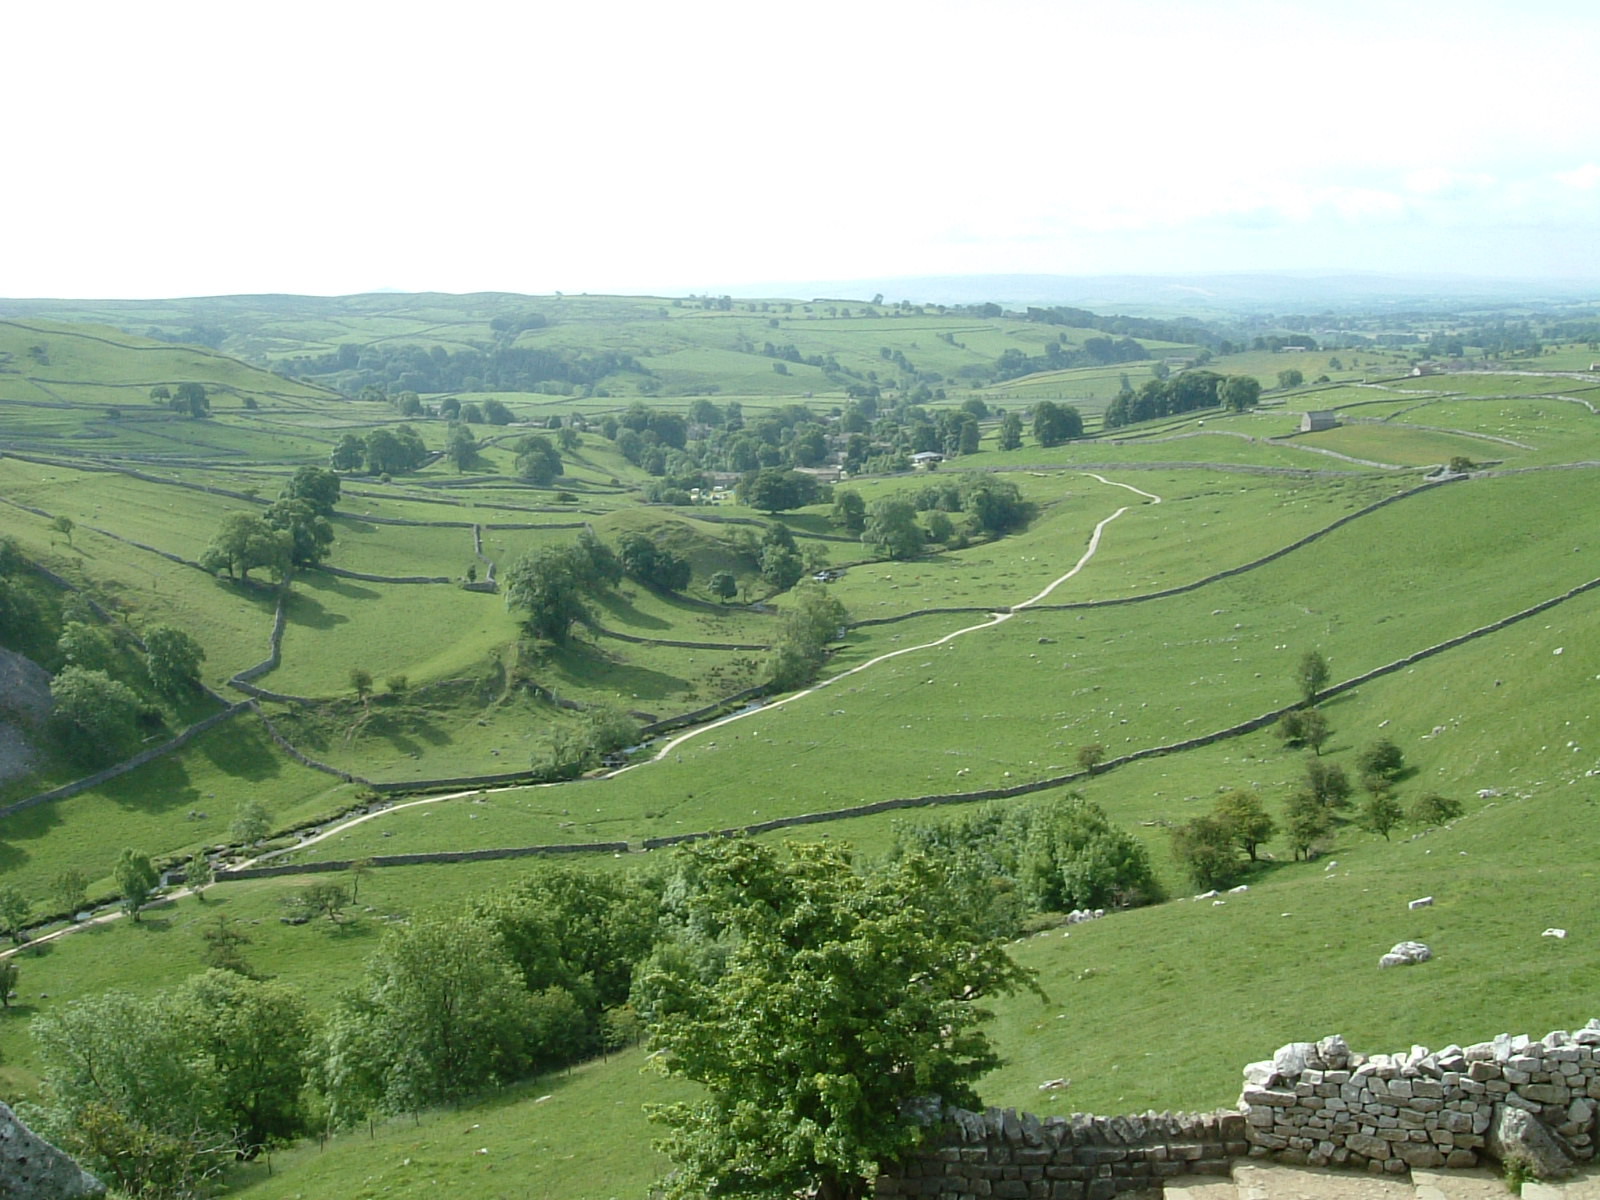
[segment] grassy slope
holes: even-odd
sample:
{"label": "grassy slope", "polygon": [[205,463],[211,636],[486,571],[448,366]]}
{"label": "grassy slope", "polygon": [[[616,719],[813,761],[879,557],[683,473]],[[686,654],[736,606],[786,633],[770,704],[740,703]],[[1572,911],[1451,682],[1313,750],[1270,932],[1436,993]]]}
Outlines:
{"label": "grassy slope", "polygon": [[[1342,677],[1590,578],[1585,536],[1600,480],[1582,470],[1483,479],[1407,500],[1260,571],[1186,596],[1091,612],[1032,613],[688,743],[669,760],[613,780],[431,806],[370,823],[315,852],[323,856],[677,832],[916,791],[1007,782],[1063,768],[1085,740],[1132,747],[1217,726],[1284,701],[1293,655],[1315,643]],[[1230,1101],[1239,1064],[1290,1038],[1333,1032],[1393,1040],[1487,1035],[1469,1023],[1497,985],[1516,990],[1505,1023],[1570,1024],[1585,1018],[1547,1000],[1595,976],[1578,942],[1537,941],[1477,894],[1451,901],[1435,845],[1479,832],[1468,858],[1544,830],[1538,882],[1514,908],[1528,924],[1582,924],[1550,898],[1589,892],[1585,772],[1595,766],[1574,701],[1600,672],[1591,652],[1597,601],[1587,597],[1330,704],[1336,761],[1385,730],[1416,765],[1402,799],[1434,786],[1467,800],[1482,786],[1526,797],[1472,814],[1454,833],[1390,847],[1346,827],[1335,851],[1353,883],[1341,906],[1328,909],[1321,864],[1265,872],[1248,896],[1217,910],[1184,902],[1035,940],[1017,952],[1040,967],[1057,1008],[1024,997],[1005,1004],[995,1028],[1015,1066],[994,1077],[991,1099],[1033,1105],[1038,1080],[1073,1074],[1067,1105],[1108,1109]],[[1583,382],[1469,376],[1290,394],[1258,415],[1151,423],[1109,443],[983,454],[974,465],[1008,465],[1043,515],[1024,535],[915,563],[854,566],[834,588],[858,618],[936,605],[1014,603],[1038,590],[1080,554],[1094,523],[1129,502],[1090,571],[1052,599],[1139,595],[1249,560],[1405,485],[1413,476],[1366,471],[1310,451],[1341,436],[1380,461],[1432,463],[1448,450],[1517,467],[1597,457],[1588,410],[1545,395]],[[511,633],[499,601],[437,585],[380,585],[307,577],[297,587],[284,663],[266,685],[339,694],[354,654],[378,676],[405,671],[422,690],[413,706],[339,709],[310,732],[318,754],[379,777],[500,768],[524,757],[547,714],[518,700],[473,716],[483,696],[503,697],[490,655]],[[263,654],[270,612],[259,600],[90,530],[94,524],[191,557],[232,502],[158,484],[4,459],[4,494],[80,522],[70,547],[26,514],[14,524],[27,550],[147,619],[183,620],[208,647],[207,678],[219,679]],[[283,824],[340,807],[349,791],[282,758],[247,717],[156,768],[5,825],[0,870],[36,895],[63,865],[102,875],[120,843],[174,854],[219,838],[239,798],[259,795]],[[103,422],[98,398],[5,409],[55,452],[159,449],[174,477],[274,493],[295,462],[321,460],[340,423],[393,419],[392,409],[271,394],[284,381],[260,379],[257,412],[228,407],[212,421]],[[472,549],[468,529],[381,526],[360,516],[562,524],[582,517],[523,488],[461,489],[451,468],[390,484],[351,483],[334,561],[375,572],[460,574]],[[220,887],[211,906],[257,921],[261,960],[323,999],[339,986],[399,895],[439,900],[510,875],[513,863],[373,877],[374,910],[346,934],[276,925],[276,899],[295,882]],[[1250,783],[1277,805],[1300,763],[1262,735],[1105,773],[1085,789],[1124,823],[1183,819],[1219,788]],[[106,930],[25,962],[24,997],[68,997],[115,983],[164,984],[198,960],[192,900],[163,925]],[[744,655],[602,643],[541,664],[534,673],[586,698],[604,678],[646,707],[673,711],[717,694],[710,671]],[[398,1125],[370,1144],[350,1138],[324,1156],[306,1151],[259,1195],[342,1194],[370,1175],[402,1195],[427,1183],[381,1156],[409,1144]],[[645,636],[762,641],[772,619],[682,604],[639,590],[606,605],[605,625]],[[1433,976],[1369,971],[1412,894],[1440,893],[1438,966],[1451,974],[1448,1001],[1422,1014],[1411,991]],[[725,562],[732,529],[581,490],[580,512],[609,536],[640,525],[681,528],[702,572]],[[593,1136],[593,1109],[555,1125],[555,1102],[513,1097],[493,1107],[497,1128],[549,1139],[551,1164]],[[975,617],[925,617],[854,632],[835,659],[839,667],[949,632]],[[1244,441],[1289,433],[1301,408],[1328,405],[1387,420],[1281,445]],[[805,322],[868,363],[900,320]],[[26,1092],[29,1056],[20,1019],[0,1021],[0,1088]],[[1080,1031],[1124,1027],[1136,1011],[1153,1061],[1193,1060],[1192,1069],[1139,1073],[1125,1044]],[[318,337],[412,336],[419,326],[374,308],[358,328],[319,316]],[[502,562],[571,531],[486,531],[486,551]],[[573,475],[632,477],[599,435],[588,435]],[[1317,479],[1153,465],[1198,461],[1333,469]],[[1308,977],[1306,952],[1320,946],[1355,982],[1329,998]],[[625,1068],[593,1067],[578,1075],[633,1101],[654,1091]],[[1070,470],[1087,463],[1121,465],[1106,476],[1163,496],[1160,507]],[[817,829],[881,847],[891,817]],[[990,359],[1009,343],[998,328],[958,335]],[[733,330],[708,314],[693,327],[709,353]],[[442,1172],[476,1170],[442,1142],[427,1151]],[[792,515],[797,532],[827,533],[819,511]],[[1160,826],[1140,826],[1170,877]],[[551,1194],[587,1196],[583,1183],[550,1177]],[[1535,965],[1517,985],[1489,960]],[[869,498],[922,480],[863,481]],[[852,545],[828,542],[836,563],[860,556]]]}

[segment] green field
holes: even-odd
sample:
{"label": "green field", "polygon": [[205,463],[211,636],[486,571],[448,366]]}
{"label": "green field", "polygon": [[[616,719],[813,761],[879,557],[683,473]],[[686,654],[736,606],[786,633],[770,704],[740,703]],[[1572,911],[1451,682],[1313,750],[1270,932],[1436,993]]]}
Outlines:
{"label": "green field", "polygon": [[[1045,1111],[1212,1107],[1233,1102],[1242,1065],[1286,1042],[1339,1032],[1364,1051],[1582,1025],[1600,961],[1583,938],[1539,939],[1545,926],[1581,928],[1599,846],[1592,828],[1600,755],[1587,730],[1600,673],[1600,589],[1344,690],[1326,703],[1331,763],[1386,735],[1405,750],[1402,803],[1435,789],[1467,806],[1451,828],[1378,837],[1342,820],[1323,860],[1297,864],[1278,838],[1242,893],[1197,903],[1170,853],[1169,830],[1233,787],[1253,788],[1279,813],[1305,759],[1267,729],[1164,755],[1151,750],[1228,728],[1295,702],[1294,664],[1309,649],[1327,656],[1335,685],[1555,599],[1600,577],[1591,529],[1600,497],[1600,386],[1561,371],[1575,349],[1493,370],[1409,377],[1404,354],[1376,349],[1217,355],[1210,368],[1275,381],[1290,366],[1331,383],[1269,393],[1253,413],[1192,412],[1100,435],[1097,414],[1119,385],[1195,348],[1150,339],[1151,360],[968,384],[961,369],[1096,336],[1092,330],[840,301],[737,301],[728,311],[654,298],[481,296],[153,305],[60,302],[0,324],[0,534],[104,610],[90,619],[121,645],[118,668],[151,708],[150,745],[218,708],[215,699],[158,700],[139,674],[132,637],[159,623],[184,628],[206,651],[201,679],[232,703],[230,676],[265,659],[279,594],[267,578],[247,587],[189,566],[229,512],[261,513],[301,465],[325,463],[338,437],[401,421],[389,402],[353,399],[249,365],[391,346],[629,354],[645,366],[558,394],[486,386],[460,399],[502,399],[519,422],[471,427],[485,449],[464,472],[442,459],[391,477],[345,476],[328,564],[372,579],[301,569],[286,588],[280,662],[255,684],[306,700],[261,708],[300,753],[370,781],[406,784],[523,771],[598,705],[653,722],[718,704],[758,682],[795,595],[766,582],[740,539],[779,524],[841,574],[826,586],[848,614],[815,688],[646,742],[621,773],[537,787],[463,786],[437,802],[399,805],[298,850],[289,829],[333,823],[376,796],[292,759],[248,709],[176,752],[77,795],[0,817],[0,877],[49,917],[51,879],[76,869],[108,900],[116,851],[132,845],[167,863],[227,842],[241,801],[265,804],[285,863],[692,834],[887,800],[1011,787],[1074,775],[1084,745],[1138,758],[1070,783],[1145,843],[1174,901],[1032,936],[1013,947],[1049,994],[1000,1003],[991,1029],[1008,1062],[982,1086],[987,1101]],[[1089,437],[1002,453],[992,411],[978,452],[936,470],[849,479],[868,505],[985,470],[1016,486],[1032,517],[1016,531],[889,562],[831,523],[828,499],[773,516],[729,501],[718,508],[644,503],[654,478],[597,427],[635,404],[686,414],[739,397],[747,427],[798,402],[825,423],[849,402],[842,381],[899,375],[896,353],[945,390],[931,414],[978,396],[1003,409],[1057,396],[1083,408]],[[469,1106],[293,1149],[238,1170],[231,1195],[420,1196],[451,1188],[566,1197],[637,1194],[660,1172],[638,1104],[680,1094],[631,1051],[559,1076],[523,1082]],[[40,1083],[27,1022],[72,999],[117,986],[152,993],[200,970],[200,923],[223,912],[249,927],[251,960],[328,1009],[388,924],[459,903],[538,868],[511,860],[374,869],[348,924],[285,925],[277,916],[312,875],[240,881],[22,953],[18,1005],[0,1016],[0,1099],[29,1100]],[[568,644],[536,643],[500,595],[463,589],[465,577],[574,540],[585,525],[610,544],[642,532],[690,561],[691,583],[675,595],[629,580],[600,596]],[[516,478],[515,441],[577,414],[590,423],[549,487]],[[0,711],[38,750],[33,769],[0,781],[2,805],[87,774],[48,734]],[[880,853],[899,821],[952,815],[960,806],[828,821],[798,830]],[[190,379],[207,385],[212,417],[177,417],[148,393]],[[1422,969],[1378,973],[1377,955],[1406,936],[1429,941],[1440,957]],[[226,330],[223,353],[144,338],[200,323]],[[836,362],[773,372],[766,341]],[[1462,457],[1475,464],[1470,479],[1422,488],[1428,470]],[[53,620],[80,600],[54,583],[31,577]],[[430,448],[446,444],[447,422],[424,414],[411,422]],[[54,671],[50,636],[29,629],[0,645],[30,644]],[[604,869],[650,869],[659,852],[602,857]],[[602,1184],[583,1168],[596,1152],[627,1163]],[[1337,429],[1300,435],[1302,412],[1337,412]],[[741,595],[717,603],[709,580],[731,571]],[[548,323],[507,337],[503,320],[536,312]],[[352,669],[371,673],[374,695],[357,696]]]}

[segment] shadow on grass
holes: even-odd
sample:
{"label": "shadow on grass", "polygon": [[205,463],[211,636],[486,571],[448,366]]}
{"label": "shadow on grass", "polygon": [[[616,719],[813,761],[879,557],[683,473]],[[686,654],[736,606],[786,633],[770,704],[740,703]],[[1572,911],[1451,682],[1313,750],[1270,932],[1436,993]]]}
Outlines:
{"label": "shadow on grass", "polygon": [[668,630],[672,628],[669,622],[661,618],[641,612],[629,601],[617,593],[607,593],[600,600],[597,606],[602,614],[601,623],[613,623],[636,630]]}
{"label": "shadow on grass", "polygon": [[325,630],[349,622],[350,618],[344,614],[330,611],[317,599],[302,592],[297,592],[291,598],[287,606],[287,617],[290,624],[314,629]]}
{"label": "shadow on grass", "polygon": [[[318,591],[325,591],[346,599],[358,600],[378,598],[381,593],[376,589],[336,576],[320,574],[313,576],[309,575],[301,577],[302,582]],[[304,591],[296,595],[304,597]]]}
{"label": "shadow on grass", "polygon": [[177,754],[169,754],[103,784],[96,790],[121,807],[149,812],[166,812],[176,808],[201,808],[201,794],[191,781],[187,770]]}
{"label": "shadow on grass", "polygon": [[690,686],[687,680],[663,672],[605,659],[594,651],[569,648],[551,657],[548,663],[552,674],[542,681],[554,685],[558,693],[566,689],[589,691],[600,689],[616,693],[617,702],[627,708],[631,700],[683,699]]}
{"label": "shadow on grass", "polygon": [[228,776],[255,782],[280,775],[283,764],[282,754],[255,721],[241,721],[235,716],[224,736],[199,738],[201,753],[216,767]]}

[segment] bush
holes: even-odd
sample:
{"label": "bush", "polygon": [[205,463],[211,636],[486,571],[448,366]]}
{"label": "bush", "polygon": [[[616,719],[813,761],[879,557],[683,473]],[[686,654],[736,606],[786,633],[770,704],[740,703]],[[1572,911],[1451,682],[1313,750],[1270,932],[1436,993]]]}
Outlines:
{"label": "bush", "polygon": [[1407,817],[1412,824],[1422,826],[1435,826],[1444,824],[1461,816],[1464,810],[1461,802],[1435,793],[1430,793],[1416,800],[1409,809]]}

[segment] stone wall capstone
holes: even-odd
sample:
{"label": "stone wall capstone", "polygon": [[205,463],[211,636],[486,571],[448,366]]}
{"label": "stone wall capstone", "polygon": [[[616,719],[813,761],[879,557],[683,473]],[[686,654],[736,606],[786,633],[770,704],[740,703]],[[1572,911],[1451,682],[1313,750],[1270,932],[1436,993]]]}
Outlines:
{"label": "stone wall capstone", "polygon": [[1399,1054],[1354,1054],[1341,1036],[1285,1045],[1271,1059],[1248,1065],[1240,1103],[1252,1155],[1295,1164],[1347,1166],[1398,1174],[1410,1168],[1472,1167],[1486,1154],[1503,1159],[1505,1150],[1492,1141],[1508,1109],[1529,1113],[1572,1162],[1592,1160],[1600,1086],[1600,1020],[1576,1032],[1552,1031],[1539,1040],[1502,1034],[1489,1041],[1431,1051],[1419,1045]]}

